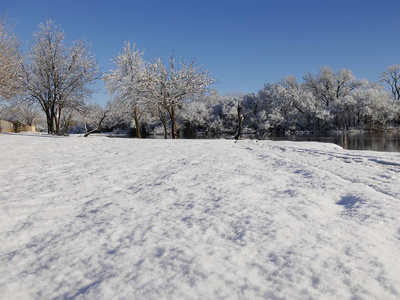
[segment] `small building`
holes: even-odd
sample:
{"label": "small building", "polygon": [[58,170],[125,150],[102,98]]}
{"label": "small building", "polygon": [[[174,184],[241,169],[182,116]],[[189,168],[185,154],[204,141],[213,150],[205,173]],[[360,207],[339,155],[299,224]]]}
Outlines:
{"label": "small building", "polygon": [[26,131],[35,132],[36,130],[35,126],[29,126],[17,121],[12,121],[14,122],[7,121],[0,119],[0,133],[15,133],[22,132]]}

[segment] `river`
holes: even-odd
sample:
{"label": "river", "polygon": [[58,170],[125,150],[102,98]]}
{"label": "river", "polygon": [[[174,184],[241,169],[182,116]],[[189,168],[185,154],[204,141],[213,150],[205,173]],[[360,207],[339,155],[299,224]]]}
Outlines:
{"label": "river", "polygon": [[400,132],[359,132],[355,133],[347,133],[347,142],[341,133],[319,134],[299,134],[280,136],[271,136],[266,139],[279,140],[302,141],[312,141],[333,143],[339,145],[348,150],[366,150],[390,152],[400,152]]}

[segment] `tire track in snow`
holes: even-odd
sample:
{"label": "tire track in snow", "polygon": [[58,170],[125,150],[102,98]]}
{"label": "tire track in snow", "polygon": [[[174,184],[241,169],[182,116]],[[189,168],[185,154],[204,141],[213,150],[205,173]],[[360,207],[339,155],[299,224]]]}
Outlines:
{"label": "tire track in snow", "polygon": [[[283,148],[285,147],[267,145],[268,149],[273,149],[278,151],[273,151],[279,160],[292,164],[291,168],[297,168],[305,175],[315,172],[317,174],[324,174],[332,178],[337,178],[346,188],[340,190],[341,200],[336,203],[350,209],[352,215],[360,206],[367,207],[371,210],[368,215],[373,216],[378,220],[381,218],[381,212],[384,211],[388,214],[388,212],[395,212],[400,202],[398,197],[399,193],[396,181],[388,182],[391,189],[387,190],[385,185],[379,185],[375,183],[375,175],[368,176],[364,174],[369,174],[365,169],[373,169],[370,164],[362,165],[366,158],[357,156],[357,169],[343,160],[347,159],[347,155],[342,153],[338,154],[330,152],[327,153],[327,159],[325,159],[324,152],[307,149],[303,151],[291,147]],[[389,219],[393,222],[397,222],[397,215],[394,213],[390,213]],[[333,155],[335,167],[325,165],[324,163],[330,163],[329,160]],[[324,158],[323,162],[313,159],[316,153],[320,158]],[[372,190],[376,195],[372,198],[369,196],[366,197],[363,195],[371,195]],[[328,178],[325,182],[335,181]],[[351,177],[351,173],[358,177]],[[262,145],[261,148],[265,148],[266,145]],[[384,167],[377,165],[381,168]],[[307,169],[312,171],[306,171]]]}
{"label": "tire track in snow", "polygon": [[[331,174],[351,183],[357,183],[365,185],[380,193],[390,197],[395,201],[400,200],[400,192],[396,189],[391,190],[390,188],[400,183],[400,176],[396,175],[396,173],[400,173],[400,164],[397,163],[390,160],[382,160],[370,155],[360,155],[349,153],[321,152],[320,150],[310,149],[300,149],[293,147],[285,147],[261,144],[263,145],[260,147],[267,147],[270,149],[278,149],[283,158],[291,159],[295,163],[301,162],[305,165],[319,169],[323,169]],[[324,164],[320,164],[316,165],[313,161],[304,159],[304,153],[308,156],[314,157],[316,156],[323,157],[325,162],[329,163],[329,160],[333,160],[338,163],[355,163],[356,165],[352,165],[352,171],[347,173],[342,172],[346,165],[339,167],[327,169]],[[367,177],[365,178],[365,167],[377,174],[375,178]],[[296,155],[296,161],[289,157],[289,155],[285,155],[286,151]],[[357,172],[356,168],[361,166],[364,172]],[[332,169],[338,170],[332,173]],[[380,170],[378,174],[376,170]],[[379,184],[376,183],[378,180]]]}

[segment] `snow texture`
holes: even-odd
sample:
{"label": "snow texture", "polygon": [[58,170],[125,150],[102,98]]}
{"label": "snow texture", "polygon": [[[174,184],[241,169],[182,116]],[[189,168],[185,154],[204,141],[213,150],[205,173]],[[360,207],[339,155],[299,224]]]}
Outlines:
{"label": "snow texture", "polygon": [[0,173],[0,299],[336,299],[400,299],[400,153],[347,151],[333,144],[265,141],[201,140],[156,140],[114,139],[95,136],[87,138],[21,134],[17,135],[0,135],[1,168]]}

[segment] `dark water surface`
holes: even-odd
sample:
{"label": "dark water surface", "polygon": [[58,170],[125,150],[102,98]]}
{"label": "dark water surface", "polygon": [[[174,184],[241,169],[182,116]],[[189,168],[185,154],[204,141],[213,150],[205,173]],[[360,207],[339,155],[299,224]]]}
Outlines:
{"label": "dark water surface", "polygon": [[341,133],[321,134],[302,134],[279,136],[271,136],[266,139],[272,140],[306,141],[312,141],[332,143],[339,145],[348,150],[366,150],[390,152],[400,152],[400,132],[364,132],[360,133],[347,133],[347,140]]}

